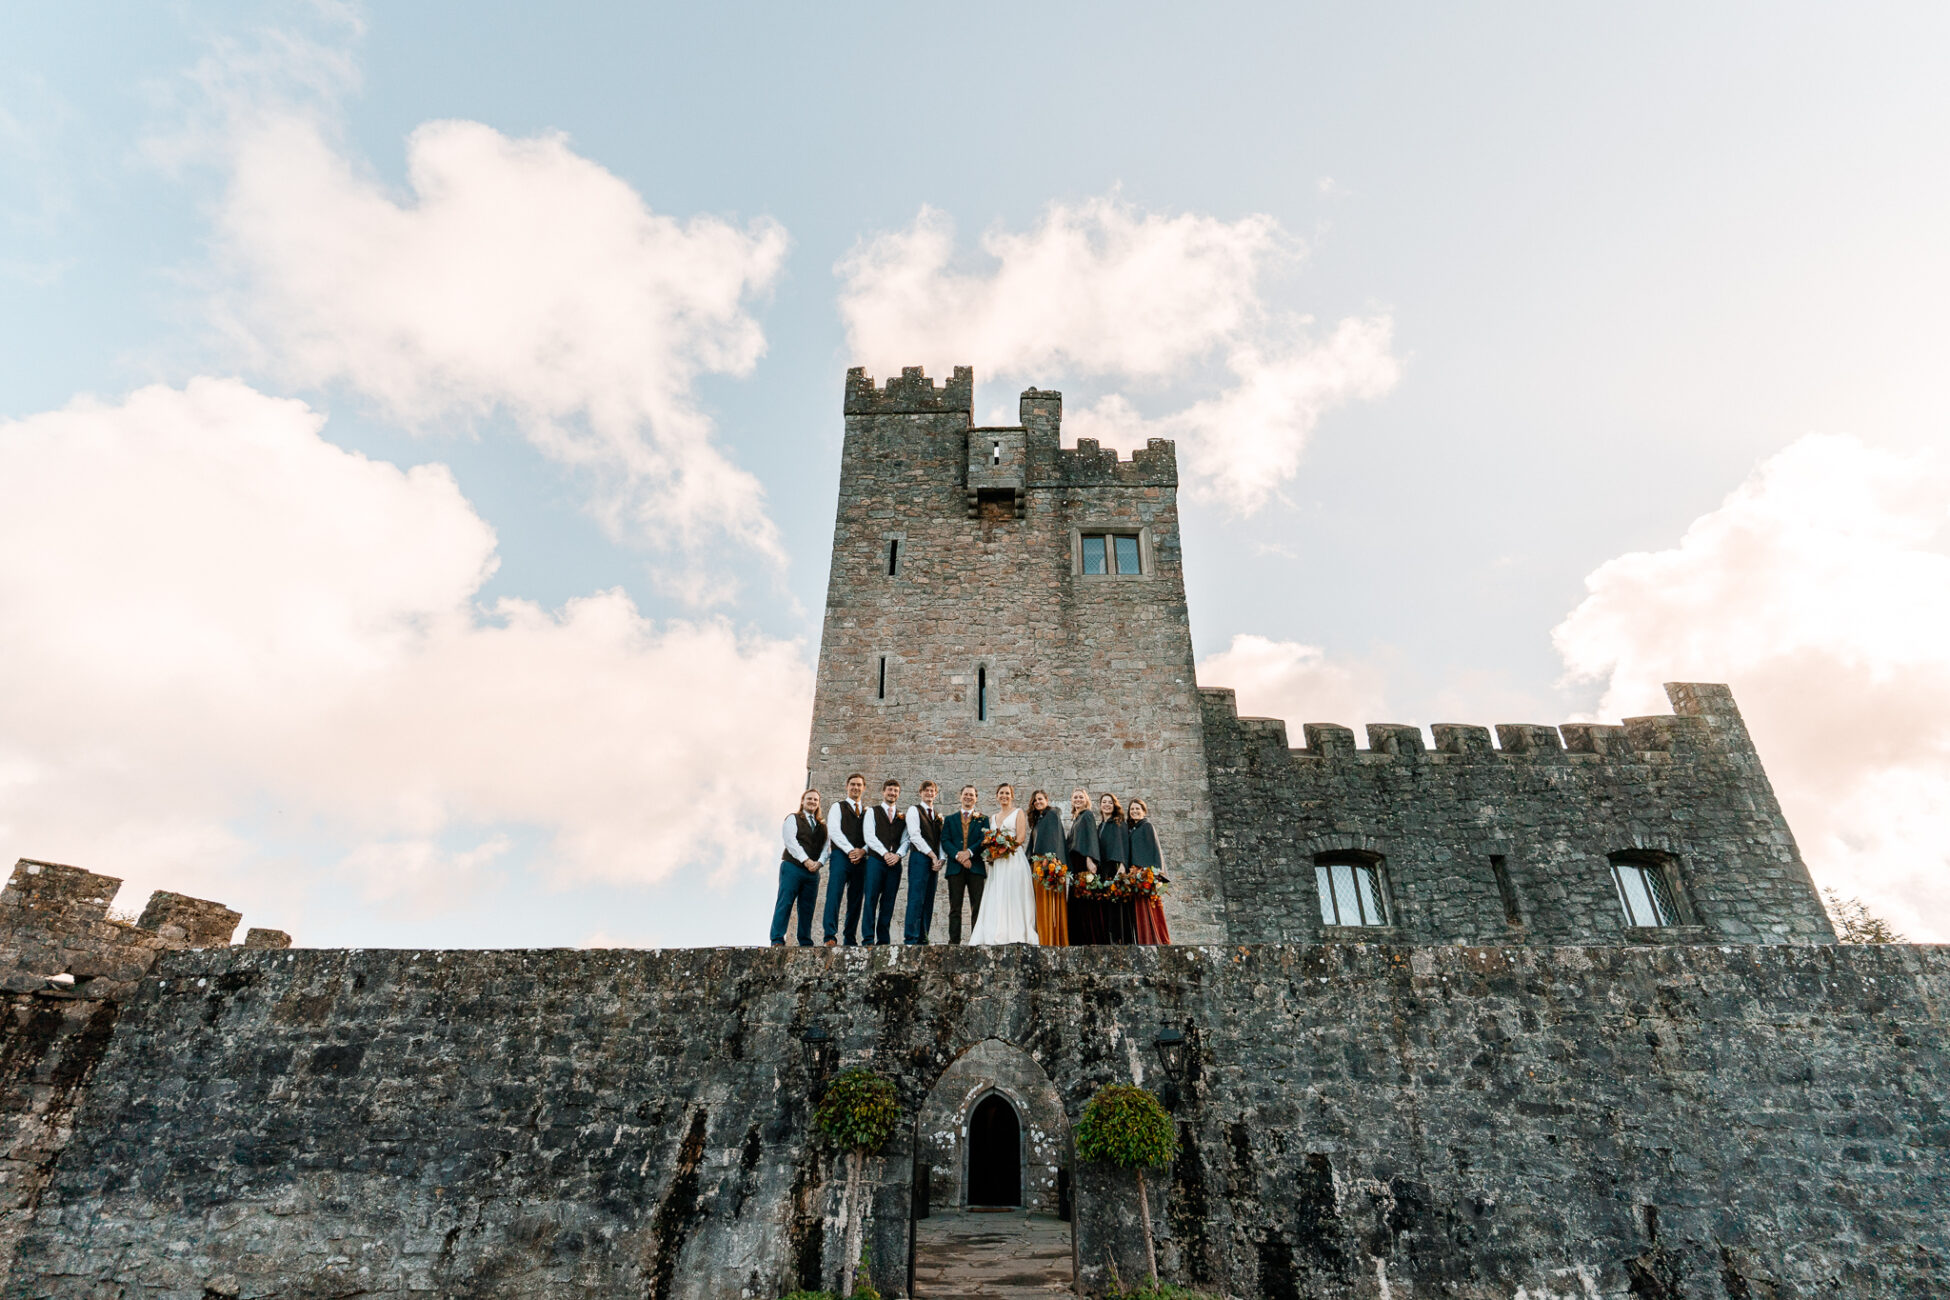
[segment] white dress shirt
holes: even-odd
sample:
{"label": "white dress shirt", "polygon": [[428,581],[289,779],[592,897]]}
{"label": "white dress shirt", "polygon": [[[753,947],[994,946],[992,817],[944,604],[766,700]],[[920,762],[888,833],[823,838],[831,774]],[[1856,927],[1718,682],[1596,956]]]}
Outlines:
{"label": "white dress shirt", "polygon": [[853,850],[866,846],[852,844],[845,838],[841,813],[842,807],[851,806],[856,812],[861,812],[864,828],[870,829],[870,821],[867,820],[868,810],[863,810],[856,804],[849,800],[840,800],[833,803],[827,818],[830,841],[840,854],[850,854]]}
{"label": "white dress shirt", "polygon": [[899,841],[893,845],[883,846],[878,840],[876,819],[869,810],[864,823],[864,835],[868,850],[882,856],[891,853],[904,856],[909,845],[908,828],[896,805],[884,804],[879,805],[901,829]]}
{"label": "white dress shirt", "polygon": [[920,852],[930,857],[935,863],[940,863],[942,858],[930,849],[924,836],[919,813],[924,806],[932,816],[934,811],[931,804],[916,804],[910,807],[906,815],[905,841],[912,850]]}
{"label": "white dress shirt", "polygon": [[782,827],[782,840],[785,853],[794,860],[811,870],[818,870],[820,858],[809,858],[799,840],[798,831],[801,820],[805,813],[788,816],[784,821]]}

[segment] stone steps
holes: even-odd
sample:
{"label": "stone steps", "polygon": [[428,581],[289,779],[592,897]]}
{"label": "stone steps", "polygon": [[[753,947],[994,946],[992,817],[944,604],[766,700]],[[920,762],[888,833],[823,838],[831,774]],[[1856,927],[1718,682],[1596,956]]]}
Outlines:
{"label": "stone steps", "polygon": [[1069,1294],[1072,1288],[1072,1259],[1070,1225],[1050,1216],[1015,1213],[974,1213],[941,1211],[917,1223],[915,1293],[919,1300],[1004,1300]]}

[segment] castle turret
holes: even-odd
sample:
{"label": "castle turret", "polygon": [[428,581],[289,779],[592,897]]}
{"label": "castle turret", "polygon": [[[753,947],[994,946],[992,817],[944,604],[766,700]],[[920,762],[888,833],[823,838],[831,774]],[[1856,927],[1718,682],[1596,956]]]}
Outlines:
{"label": "castle turret", "polygon": [[1212,859],[1207,773],[1181,562],[1173,443],[1153,439],[1128,460],[1088,439],[1071,451],[1060,447],[1061,393],[1031,388],[1021,395],[1019,426],[980,427],[973,424],[973,371],[959,366],[944,386],[912,367],[880,387],[859,368],[847,374],[841,482],[808,764],[814,784],[831,798],[856,769],[868,777],[871,798],[885,777],[899,778],[910,801],[924,778],[939,782],[948,807],[964,782],[977,785],[983,809],[993,810],[997,783],[1044,790],[1066,812],[1072,787],[1145,798],[1160,828],[1173,889],[1166,905],[1175,941],[1223,941],[1223,901]]}

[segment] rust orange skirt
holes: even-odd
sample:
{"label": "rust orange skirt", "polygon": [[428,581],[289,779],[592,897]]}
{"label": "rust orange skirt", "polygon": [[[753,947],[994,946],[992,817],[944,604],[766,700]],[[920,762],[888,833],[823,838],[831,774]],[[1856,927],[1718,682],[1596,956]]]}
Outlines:
{"label": "rust orange skirt", "polygon": [[1066,896],[1063,891],[1050,889],[1038,882],[1036,886],[1037,929],[1041,946],[1069,946]]}
{"label": "rust orange skirt", "polygon": [[1165,915],[1160,901],[1154,897],[1138,900],[1136,911],[1136,944],[1170,945],[1170,940]]}

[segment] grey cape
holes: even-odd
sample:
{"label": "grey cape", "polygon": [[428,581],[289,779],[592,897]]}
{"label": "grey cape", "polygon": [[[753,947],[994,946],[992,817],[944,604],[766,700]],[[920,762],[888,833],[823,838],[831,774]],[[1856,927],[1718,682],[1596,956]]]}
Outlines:
{"label": "grey cape", "polygon": [[1102,862],[1102,851],[1099,839],[1097,814],[1087,808],[1076,817],[1069,830],[1068,839],[1069,865],[1076,870],[1083,869],[1085,857]]}

